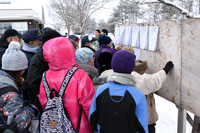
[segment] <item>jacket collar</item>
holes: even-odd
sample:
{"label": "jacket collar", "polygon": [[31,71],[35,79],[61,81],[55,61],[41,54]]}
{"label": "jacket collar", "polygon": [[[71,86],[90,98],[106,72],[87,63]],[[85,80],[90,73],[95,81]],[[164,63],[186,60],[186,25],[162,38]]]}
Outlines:
{"label": "jacket collar", "polygon": [[135,77],[134,76],[130,74],[126,74],[118,73],[115,72],[111,74],[112,75],[108,77],[107,81],[109,82],[110,81],[117,82],[117,83],[129,85],[134,86],[136,85]]}

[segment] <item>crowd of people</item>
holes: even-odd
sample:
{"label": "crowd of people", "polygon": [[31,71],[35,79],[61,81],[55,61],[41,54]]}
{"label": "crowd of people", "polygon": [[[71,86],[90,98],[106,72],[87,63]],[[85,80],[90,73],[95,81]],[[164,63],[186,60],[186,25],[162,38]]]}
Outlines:
{"label": "crowd of people", "polygon": [[[166,63],[162,70],[152,74],[148,66],[146,61],[136,60],[136,56],[132,47],[128,46],[121,46],[116,48],[106,29],[101,30],[96,30],[95,37],[88,35],[83,36],[81,39],[75,35],[63,36],[57,31],[50,28],[45,28],[40,31],[39,29],[29,29],[22,35],[14,29],[10,29],[6,30],[0,39],[0,128],[0,132],[6,133],[29,132],[69,132],[90,133],[94,132],[111,133],[156,133],[155,127],[158,117],[155,106],[154,92],[160,89],[169,72],[173,67],[173,63],[170,61]],[[81,47],[78,46],[80,41]]]}

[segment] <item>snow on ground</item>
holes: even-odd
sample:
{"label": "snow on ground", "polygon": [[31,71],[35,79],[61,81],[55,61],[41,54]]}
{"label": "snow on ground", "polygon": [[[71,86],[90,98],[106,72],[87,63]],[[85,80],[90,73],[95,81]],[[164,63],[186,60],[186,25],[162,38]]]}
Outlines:
{"label": "snow on ground", "polygon": [[[175,104],[172,103],[157,95],[153,95],[155,96],[156,106],[157,111],[159,118],[157,122],[155,123],[157,124],[156,127],[156,133],[177,133],[177,128],[178,114],[178,110],[175,105]],[[186,133],[191,133],[192,129],[192,128],[188,122],[186,124]],[[193,116],[191,116],[192,118],[193,120]]]}

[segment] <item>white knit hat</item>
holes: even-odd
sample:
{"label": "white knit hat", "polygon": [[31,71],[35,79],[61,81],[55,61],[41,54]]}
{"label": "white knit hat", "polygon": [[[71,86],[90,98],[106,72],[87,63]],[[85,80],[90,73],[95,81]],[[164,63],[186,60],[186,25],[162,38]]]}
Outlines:
{"label": "white knit hat", "polygon": [[28,66],[28,61],[25,54],[19,49],[21,49],[21,45],[17,42],[16,41],[12,41],[9,45],[9,46],[6,50],[2,57],[2,68],[3,70],[16,71],[23,70],[27,68]]}

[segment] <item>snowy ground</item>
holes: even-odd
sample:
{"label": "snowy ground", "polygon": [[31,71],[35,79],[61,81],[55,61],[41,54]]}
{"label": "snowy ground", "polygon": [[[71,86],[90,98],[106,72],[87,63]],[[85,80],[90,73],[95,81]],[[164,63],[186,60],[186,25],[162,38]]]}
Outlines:
{"label": "snowy ground", "polygon": [[[178,111],[175,105],[172,103],[157,95],[155,95],[156,105],[157,112],[159,117],[158,121],[155,123],[157,124],[156,127],[156,133],[177,133],[177,125],[178,115]],[[191,133],[192,129],[192,128],[188,122],[186,124],[186,133]],[[193,120],[193,116],[191,116],[192,118]]]}

